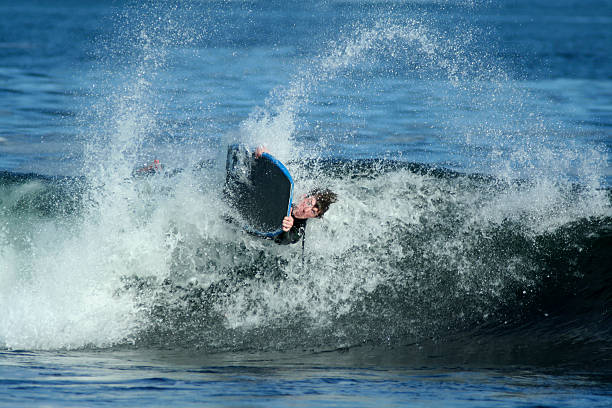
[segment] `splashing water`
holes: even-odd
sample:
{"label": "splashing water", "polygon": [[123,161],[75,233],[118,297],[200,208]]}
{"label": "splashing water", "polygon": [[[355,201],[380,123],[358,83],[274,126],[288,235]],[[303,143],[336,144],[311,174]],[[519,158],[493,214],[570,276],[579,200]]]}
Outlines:
{"label": "splashing water", "polygon": [[[254,108],[232,136],[249,144],[267,144],[291,169],[301,191],[325,183],[342,198],[322,221],[309,222],[304,266],[300,261],[300,248],[283,248],[249,236],[224,220],[220,165],[145,178],[133,177],[133,171],[156,141],[150,136],[168,130],[162,120],[167,100],[158,95],[162,72],[169,68],[170,49],[196,43],[198,35],[178,22],[185,9],[157,4],[154,8],[134,8],[119,20],[126,33],[107,48],[109,72],[120,67],[119,73],[95,85],[100,87],[90,114],[82,120],[92,124],[86,128],[85,180],[77,192],[80,204],[75,212],[42,214],[35,205],[18,221],[4,225],[0,233],[2,262],[2,308],[7,311],[0,319],[0,345],[11,348],[60,348],[101,347],[128,342],[156,345],[178,345],[208,349],[317,347],[372,343],[400,343],[413,336],[428,336],[504,317],[528,295],[536,293],[549,268],[549,246],[568,237],[572,226],[612,216],[608,194],[600,188],[602,169],[608,160],[601,151],[554,146],[544,119],[523,104],[530,94],[516,86],[488,57],[470,49],[475,32],[466,31],[462,37],[450,37],[418,19],[382,19],[371,25],[353,25],[347,35],[327,45],[327,51],[306,61],[285,87],[275,87],[262,108]],[[356,73],[385,58],[403,66],[437,91],[441,82],[445,91],[436,97],[450,110],[438,126],[469,149],[486,144],[496,146],[482,162],[475,154],[472,171],[490,174],[495,178],[460,175],[392,161],[337,162],[322,160],[336,135],[322,134],[312,145],[301,131],[300,122],[325,85],[341,80],[367,86]],[[16,202],[54,188],[44,182],[29,180],[11,192]],[[577,169],[578,190],[567,175],[570,169]],[[570,245],[587,246],[578,237]],[[598,223],[585,229],[597,232]],[[454,109],[469,102],[469,109]],[[8,210],[17,213],[18,204]]]}

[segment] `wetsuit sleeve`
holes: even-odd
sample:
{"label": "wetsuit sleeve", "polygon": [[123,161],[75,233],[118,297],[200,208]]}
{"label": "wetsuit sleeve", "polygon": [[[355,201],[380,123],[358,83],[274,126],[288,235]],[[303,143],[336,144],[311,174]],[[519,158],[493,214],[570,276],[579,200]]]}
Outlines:
{"label": "wetsuit sleeve", "polygon": [[275,243],[282,245],[295,244],[303,237],[305,229],[306,221],[295,220],[294,225],[289,231],[283,232],[274,239]]}

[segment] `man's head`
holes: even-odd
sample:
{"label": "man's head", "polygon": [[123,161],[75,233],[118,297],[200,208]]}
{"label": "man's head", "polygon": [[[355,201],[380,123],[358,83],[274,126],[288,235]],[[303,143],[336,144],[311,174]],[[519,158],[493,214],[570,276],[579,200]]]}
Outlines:
{"label": "man's head", "polygon": [[337,195],[328,189],[315,189],[308,194],[296,205],[294,207],[292,212],[294,217],[302,219],[313,218],[321,218],[326,211],[328,210],[329,206],[337,200]]}

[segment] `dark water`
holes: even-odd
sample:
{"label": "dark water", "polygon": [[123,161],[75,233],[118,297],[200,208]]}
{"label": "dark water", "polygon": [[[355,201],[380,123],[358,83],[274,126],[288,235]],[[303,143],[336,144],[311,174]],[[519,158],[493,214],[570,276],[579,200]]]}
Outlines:
{"label": "dark water", "polygon": [[[0,4],[0,376],[3,406],[70,406],[123,405],[314,406],[610,406],[612,263],[612,203],[609,154],[612,124],[612,61],[610,55],[612,9],[607,2],[409,2],[321,2],[316,4],[252,2],[42,2]],[[235,141],[266,144],[293,173],[298,195],[320,184],[332,188],[340,199],[321,220],[309,221],[304,258],[300,246],[284,247],[249,236],[228,222],[221,192],[225,147]],[[133,177],[134,168],[160,157],[167,171],[151,177]]]}

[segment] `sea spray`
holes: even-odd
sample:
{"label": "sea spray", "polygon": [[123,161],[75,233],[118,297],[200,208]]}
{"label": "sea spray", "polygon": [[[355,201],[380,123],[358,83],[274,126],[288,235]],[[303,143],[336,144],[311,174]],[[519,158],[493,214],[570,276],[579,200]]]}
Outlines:
{"label": "sea spray", "polygon": [[[149,328],[142,335],[142,341],[152,344],[171,342],[204,349],[263,348],[289,348],[303,344],[332,345],[387,342],[396,343],[412,337],[436,336],[481,322],[505,318],[507,311],[535,294],[547,266],[541,263],[538,240],[583,216],[586,204],[595,218],[609,213],[606,197],[600,196],[597,206],[580,200],[563,222],[557,216],[567,214],[570,202],[558,190],[556,171],[528,172],[534,166],[530,154],[545,154],[545,128],[537,115],[524,125],[523,99],[529,96],[513,88],[502,70],[460,50],[469,44],[455,43],[424,24],[411,20],[405,25],[380,23],[371,28],[358,27],[350,38],[333,43],[328,53],[314,59],[284,88],[274,89],[264,108],[255,109],[235,137],[250,144],[265,143],[283,160],[305,155],[320,156],[324,151],[299,143],[298,123],[321,84],[341,77],[349,77],[367,57],[382,58],[401,49],[405,57],[414,50],[420,77],[431,75],[449,87],[440,100],[451,108],[467,94],[479,113],[508,109],[508,119],[471,123],[467,114],[458,118],[446,117],[442,129],[460,131],[468,145],[479,142],[479,138],[498,138],[501,155],[491,152],[499,166],[475,166],[501,178],[499,182],[459,177],[437,177],[373,164],[365,180],[355,176],[356,167],[326,168],[323,162],[313,168],[295,161],[289,164],[304,192],[314,185],[313,175],[339,193],[342,199],[322,222],[309,224],[306,265],[302,270],[297,248],[281,248],[242,234],[234,227],[223,228],[217,218],[208,214],[194,218],[175,212],[171,224],[179,236],[167,272],[168,280],[155,292]],[[541,206],[533,209],[529,196],[538,196],[546,191],[552,192]],[[530,190],[514,180],[532,176],[537,180]],[[185,173],[179,185],[191,187],[196,173]],[[504,129],[526,129],[523,150],[518,136]],[[168,203],[178,205],[188,190],[181,189]],[[215,202],[208,184],[203,198]],[[146,275],[134,274],[136,288]],[[524,224],[525,219],[538,222],[532,226]],[[212,224],[212,229],[200,227],[203,222]]]}
{"label": "sea spray", "polygon": [[[267,144],[275,147],[275,151],[284,161],[296,156],[300,141],[294,137],[300,113],[307,109],[319,87],[329,82],[348,77],[370,58],[379,59],[400,54],[408,60],[402,63],[413,63],[417,61],[423,65],[420,69],[438,69],[444,71],[444,76],[450,80],[451,86],[458,86],[460,80],[467,76],[469,70],[473,70],[475,62],[466,60],[459,51],[449,56],[448,43],[443,41],[442,35],[418,20],[408,19],[399,24],[392,20],[380,20],[370,27],[357,25],[350,27],[351,34],[345,38],[329,42],[325,52],[317,56],[300,69],[287,86],[275,88],[267,100],[264,108],[257,108],[241,126],[243,141],[253,144]],[[315,147],[310,152],[306,149],[300,153],[319,155],[326,153]],[[324,139],[317,142],[324,143]]]}
{"label": "sea spray", "polygon": [[[153,17],[144,24],[127,23],[126,41],[117,46],[124,63],[110,63],[109,79],[100,82],[87,137],[85,174],[88,184],[76,214],[35,224],[18,239],[2,231],[2,251],[9,263],[9,281],[22,280],[3,292],[2,341],[6,347],[73,348],[135,342],[139,346],[179,346],[207,351],[246,349],[331,348],[358,344],[395,345],[426,338],[440,338],[487,323],[503,325],[533,305],[550,275],[565,283],[562,266],[570,273],[587,274],[588,267],[573,265],[576,253],[589,250],[588,236],[597,236],[609,221],[610,205],[605,191],[598,190],[601,159],[593,166],[580,150],[568,162],[583,162],[586,189],[575,188],[556,172],[568,152],[562,149],[545,153],[547,129],[537,113],[529,120],[529,94],[514,90],[514,86],[487,56],[475,59],[468,40],[446,35],[428,23],[412,19],[356,25],[301,67],[287,86],[274,89],[266,103],[243,122],[237,137],[248,143],[267,143],[284,160],[288,158],[301,194],[319,182],[338,192],[340,199],[321,220],[309,221],[304,264],[300,263],[300,247],[282,247],[250,236],[224,218],[219,163],[177,173],[168,170],[149,177],[131,177],[155,141],[151,134],[171,130],[164,121],[164,102],[158,93],[159,73],[167,68],[165,31],[156,31]],[[406,102],[401,88],[421,84],[416,95],[448,110],[424,121],[441,132],[441,139],[474,149],[474,161],[464,174],[388,160],[323,160],[335,138],[346,137],[322,130],[310,145],[299,125],[308,126],[311,106],[332,81],[345,81],[360,87],[377,81],[367,76],[369,59],[390,60],[401,72],[382,72],[398,79],[399,104]],[[480,162],[485,139],[495,147]],[[344,138],[346,145],[359,143],[357,135]],[[158,4],[150,16],[160,16]],[[9,209],[7,219],[19,211]],[[584,236],[570,232],[584,229]]]}
{"label": "sea spray", "polygon": [[[49,349],[111,346],[115,343],[132,341],[145,324],[142,312],[146,302],[123,289],[125,275],[166,276],[168,259],[177,235],[169,234],[165,223],[147,223],[147,216],[156,209],[163,212],[163,200],[147,199],[132,180],[132,172],[141,159],[142,150],[150,134],[156,131],[160,105],[154,91],[158,73],[164,66],[164,48],[172,45],[164,29],[177,27],[178,22],[170,16],[175,8],[165,8],[166,18],[151,26],[151,14],[142,13],[145,9],[130,9],[118,32],[128,35],[114,40],[110,47],[100,46],[100,51],[104,53],[104,79],[94,85],[90,95],[94,102],[84,110],[81,119],[84,144],[84,178],[72,180],[79,185],[75,201],[70,199],[72,192],[68,188],[65,198],[58,200],[48,192],[57,188],[52,179],[42,185],[36,180],[28,180],[3,194],[2,235],[1,264],[3,281],[2,306],[6,311],[0,319],[0,343],[7,348]],[[7,197],[24,196],[18,190],[35,188],[33,202],[22,200],[13,207]],[[58,208],[47,216],[40,217],[37,213],[38,202],[43,202],[42,208]],[[135,12],[139,21],[130,20],[135,16],[129,12]]]}
{"label": "sea spray", "polygon": [[[432,179],[400,171],[371,176],[375,182],[356,180],[349,169],[342,179],[349,187],[318,166],[291,165],[297,181],[309,186],[325,184],[340,192],[342,199],[322,224],[310,227],[308,269],[279,287],[274,281],[258,280],[240,287],[220,303],[230,328],[247,330],[246,338],[255,342],[256,334],[296,320],[309,329],[299,330],[292,324],[295,338],[332,336],[341,344],[438,335],[489,320],[503,320],[510,309],[534,301],[539,288],[545,281],[548,255],[540,244],[584,217],[610,217],[610,204],[606,193],[600,190],[602,178],[587,176],[586,190],[576,191],[568,172],[578,153],[552,142],[551,133],[558,129],[527,104],[532,95],[520,88],[488,55],[470,51],[470,38],[446,38],[433,28],[413,19],[400,24],[381,21],[370,28],[359,27],[347,38],[333,43],[328,53],[314,59],[286,89],[275,90],[265,110],[258,110],[242,127],[246,140],[278,147],[281,157],[287,156],[287,145],[315,158],[324,155],[325,140],[301,146],[297,130],[298,112],[307,108],[321,83],[352,75],[367,58],[403,54],[425,81],[435,79],[447,85],[438,99],[450,108],[439,127],[467,150],[473,149],[473,171],[491,175],[491,181],[472,182],[464,178]],[[586,157],[598,157],[591,151],[579,152],[586,174],[600,174],[601,159],[591,163]],[[386,329],[373,335],[376,316],[385,315]],[[483,155],[479,148],[485,142],[495,148]],[[292,340],[284,338],[276,347],[291,347]],[[417,192],[417,197],[407,195],[407,191]],[[460,106],[468,100],[473,106]]]}

